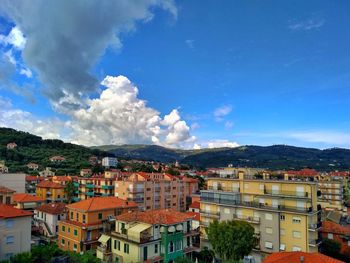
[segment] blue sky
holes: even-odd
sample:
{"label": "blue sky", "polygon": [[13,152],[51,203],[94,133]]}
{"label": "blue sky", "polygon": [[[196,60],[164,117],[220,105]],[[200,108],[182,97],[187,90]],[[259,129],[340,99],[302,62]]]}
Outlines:
{"label": "blue sky", "polygon": [[[7,53],[10,49],[16,61],[16,72],[0,79],[1,102],[6,105],[1,112],[0,124],[33,132],[46,137],[59,137],[65,140],[85,144],[136,143],[155,143],[171,147],[197,148],[254,144],[260,145],[283,144],[320,148],[339,147],[350,147],[349,95],[350,91],[350,42],[350,2],[344,1],[241,1],[153,1],[141,7],[137,3],[123,8],[116,6],[116,12],[124,13],[130,10],[141,10],[122,21],[108,20],[108,11],[100,7],[102,20],[92,14],[91,21],[79,20],[79,14],[84,13],[79,6],[69,7],[68,13],[77,14],[70,24],[65,22],[58,25],[56,19],[65,21],[67,6],[56,5],[51,11],[52,20],[44,25],[36,22],[33,16],[43,10],[42,1],[34,1],[33,13],[29,11],[24,19],[20,19],[5,8],[1,11],[0,33],[3,37],[0,49],[5,68],[9,66]],[[108,86],[91,87],[93,82],[85,77],[70,79],[70,74],[79,75],[87,66],[89,74],[99,83],[108,75],[115,76],[124,75],[126,79],[116,78],[106,82]],[[23,33],[26,43],[21,49],[5,40],[14,26]],[[67,43],[67,54],[59,55],[51,41],[63,35],[67,37],[63,43]],[[89,30],[85,25],[90,22],[115,25],[107,29],[103,27]],[[25,68],[32,72],[31,78],[19,73]],[[28,9],[17,3],[13,4],[9,0],[8,5],[14,5],[20,11]],[[91,37],[93,47],[79,41]],[[102,90],[107,91],[108,101],[100,99]],[[131,93],[130,86],[138,88],[138,93]],[[79,61],[85,59],[85,54],[92,54],[87,61]],[[50,33],[39,35],[35,29]],[[72,71],[62,69],[61,65],[67,65]],[[55,92],[66,89],[63,95]],[[53,77],[58,78],[58,82],[50,81]],[[17,116],[16,121],[7,116]],[[91,105],[91,99],[96,99],[95,104]],[[75,57],[76,52],[83,55]],[[138,107],[145,100],[145,105]]]}

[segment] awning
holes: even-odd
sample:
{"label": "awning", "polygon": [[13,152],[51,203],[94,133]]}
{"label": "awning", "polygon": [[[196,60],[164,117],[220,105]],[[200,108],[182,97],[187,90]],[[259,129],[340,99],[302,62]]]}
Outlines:
{"label": "awning", "polygon": [[128,234],[132,233],[130,232],[136,233],[140,233],[145,230],[151,227],[149,226],[151,225],[140,223],[128,229]]}
{"label": "awning", "polygon": [[100,243],[106,244],[110,238],[110,236],[102,234],[98,240]]}

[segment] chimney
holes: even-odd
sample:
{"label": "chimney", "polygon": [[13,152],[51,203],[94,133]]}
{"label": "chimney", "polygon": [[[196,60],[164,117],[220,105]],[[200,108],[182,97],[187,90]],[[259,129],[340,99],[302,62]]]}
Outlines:
{"label": "chimney", "polygon": [[304,263],[304,256],[300,256],[300,263]]}

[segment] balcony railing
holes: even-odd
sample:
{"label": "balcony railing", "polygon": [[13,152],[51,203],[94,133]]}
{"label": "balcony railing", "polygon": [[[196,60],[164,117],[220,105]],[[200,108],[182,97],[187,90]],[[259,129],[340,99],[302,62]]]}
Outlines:
{"label": "balcony railing", "polygon": [[201,217],[202,216],[206,217],[219,218],[220,214],[220,212],[210,211],[201,211],[200,215],[201,213]]}
{"label": "balcony railing", "polygon": [[322,239],[321,238],[317,238],[317,239],[308,240],[308,245],[311,246],[318,246],[322,243]]}
{"label": "balcony railing", "polygon": [[260,219],[261,218],[252,216],[236,215],[234,213],[233,218],[233,219],[238,220],[247,221],[247,222],[259,224],[260,223]]}
{"label": "balcony railing", "polygon": [[86,188],[91,189],[95,188],[95,185],[90,183],[89,183],[85,185]]}
{"label": "balcony railing", "polygon": [[128,192],[131,193],[135,194],[140,193],[144,193],[144,188],[135,188],[131,189],[128,189]]}
{"label": "balcony railing", "polygon": [[94,196],[94,191],[89,191],[84,193],[86,194],[84,195],[90,196]]}
{"label": "balcony railing", "polygon": [[317,222],[319,223],[309,224],[308,226],[308,230],[313,231],[315,231],[321,228],[322,224],[321,222]]}
{"label": "balcony railing", "polygon": [[112,185],[102,185],[102,189],[110,190],[114,188],[114,186]]}
{"label": "balcony railing", "polygon": [[137,203],[143,203],[144,202],[144,198],[128,198],[128,201],[133,201]]}
{"label": "balcony railing", "polygon": [[215,198],[205,197],[201,196],[201,201],[206,202],[210,202],[235,206],[252,207],[264,209],[274,210],[289,211],[303,213],[312,213],[316,212],[312,207],[304,208],[305,207],[288,206],[281,204],[277,206],[272,206],[261,203],[255,201],[251,202],[247,202],[236,200],[231,200],[219,198]]}
{"label": "balcony railing", "polygon": [[266,194],[278,196],[284,197],[285,196],[290,196],[298,198],[311,198],[311,194],[310,196],[308,192],[289,191],[274,190],[270,189],[269,189],[265,189],[264,192]]}
{"label": "balcony railing", "polygon": [[217,187],[209,186],[206,188],[209,190],[218,191],[233,192],[238,193],[240,192],[240,188],[238,187],[232,187],[222,186],[218,185]]}

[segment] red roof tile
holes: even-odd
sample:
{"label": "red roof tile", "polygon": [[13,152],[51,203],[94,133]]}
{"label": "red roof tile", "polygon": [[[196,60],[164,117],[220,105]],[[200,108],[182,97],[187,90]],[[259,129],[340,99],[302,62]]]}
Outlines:
{"label": "red roof tile", "polygon": [[25,179],[27,182],[36,181],[41,181],[46,179],[44,177],[36,176],[31,176],[29,175],[25,177]]}
{"label": "red roof tile", "polygon": [[17,191],[11,189],[4,186],[1,186],[0,184],[0,193],[13,193]]}
{"label": "red roof tile", "polygon": [[192,203],[189,207],[189,208],[200,209],[200,202],[198,201],[196,201]]}
{"label": "red roof tile", "polygon": [[130,208],[137,207],[137,205],[135,202],[129,201],[124,200],[117,197],[96,197],[81,201],[73,204],[67,205],[68,208],[82,211],[86,212],[97,211],[112,209],[121,208]]}
{"label": "red roof tile", "polygon": [[180,212],[173,210],[164,209],[162,210],[149,210],[144,212],[136,211],[128,213],[123,214],[117,217],[117,220],[128,222],[134,222],[134,221],[146,223],[151,224],[159,224],[170,225],[186,221],[194,216],[187,215],[189,214],[182,212]]}
{"label": "red roof tile", "polygon": [[345,235],[350,236],[350,227],[348,226],[343,226],[334,222],[326,220],[327,221],[323,221],[322,224],[321,232],[338,234],[341,235]]}
{"label": "red roof tile", "polygon": [[32,213],[27,211],[18,209],[11,206],[10,205],[0,204],[0,218],[13,218],[27,216],[32,216]]}
{"label": "red roof tile", "polygon": [[200,221],[200,213],[198,212],[186,212],[189,216],[193,217],[193,220]]}
{"label": "red roof tile", "polygon": [[262,262],[265,263],[287,263],[285,262],[292,263],[300,263],[301,261],[301,257],[304,257],[304,263],[341,263],[343,262],[321,254],[317,254],[302,252],[278,252],[270,255]]}
{"label": "red roof tile", "polygon": [[39,197],[24,193],[17,193],[13,195],[13,198],[14,202],[18,203],[35,202],[44,202],[45,200]]}
{"label": "red roof tile", "polygon": [[61,214],[65,212],[66,210],[66,204],[64,203],[47,203],[49,204],[45,204],[35,209],[38,211],[39,211],[51,214]]}
{"label": "red roof tile", "polygon": [[46,180],[45,181],[41,181],[41,182],[37,184],[37,187],[42,188],[55,188],[57,189],[64,188],[64,187],[57,183]]}

